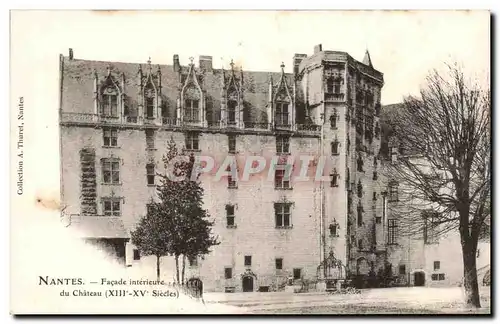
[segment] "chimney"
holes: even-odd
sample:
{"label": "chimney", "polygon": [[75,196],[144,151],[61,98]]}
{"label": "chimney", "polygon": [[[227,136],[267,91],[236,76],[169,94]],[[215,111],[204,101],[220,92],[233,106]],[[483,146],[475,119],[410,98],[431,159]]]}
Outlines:
{"label": "chimney", "polygon": [[314,49],[314,54],[316,54],[322,51],[322,44],[319,44],[315,46]]}
{"label": "chimney", "polygon": [[293,59],[293,72],[294,74],[298,74],[299,70],[299,66],[302,61],[303,60],[308,57],[307,56],[306,54],[299,54],[295,53]]}
{"label": "chimney", "polygon": [[174,54],[173,57],[173,62],[174,72],[180,72],[180,71],[179,55],[178,54]]}
{"label": "chimney", "polygon": [[213,71],[212,62],[212,56],[210,56],[200,55],[199,60],[199,66],[202,71],[207,72],[211,72]]}
{"label": "chimney", "polygon": [[69,48],[69,59],[72,60],[73,60],[73,49],[71,48]]}

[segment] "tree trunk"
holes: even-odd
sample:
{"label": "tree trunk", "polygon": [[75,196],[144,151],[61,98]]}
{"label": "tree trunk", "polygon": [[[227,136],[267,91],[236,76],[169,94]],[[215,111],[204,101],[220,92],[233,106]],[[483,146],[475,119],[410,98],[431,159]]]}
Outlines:
{"label": "tree trunk", "polygon": [[466,303],[467,307],[479,308],[481,307],[480,300],[478,284],[477,272],[476,263],[476,251],[478,245],[474,246],[474,242],[468,242],[462,243],[463,262],[464,268],[464,286],[466,297]]}
{"label": "tree trunk", "polygon": [[179,255],[177,255],[175,256],[176,272],[176,283],[179,284]]}
{"label": "tree trunk", "polygon": [[160,281],[160,257],[159,255],[155,256],[157,257],[156,263],[156,267],[157,281]]}
{"label": "tree trunk", "polygon": [[182,264],[182,285],[184,285],[185,279],[185,269],[186,257],[187,256],[183,255]]}

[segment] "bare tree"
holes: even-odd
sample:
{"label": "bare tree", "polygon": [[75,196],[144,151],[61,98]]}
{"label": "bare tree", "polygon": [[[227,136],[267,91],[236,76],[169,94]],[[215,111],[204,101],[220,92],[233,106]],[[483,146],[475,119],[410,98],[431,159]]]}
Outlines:
{"label": "bare tree", "polygon": [[491,174],[490,161],[490,123],[490,91],[481,87],[478,82],[469,82],[460,66],[448,66],[448,74],[441,74],[435,70],[428,75],[426,85],[421,89],[419,97],[406,97],[402,105],[391,112],[389,123],[392,134],[397,143],[399,156],[387,169],[389,177],[394,181],[389,187],[398,185],[399,202],[393,205],[410,235],[422,234],[424,240],[430,241],[440,235],[450,231],[458,231],[462,248],[464,271],[464,284],[467,306],[480,307],[476,265],[476,253],[478,240],[489,226]]}

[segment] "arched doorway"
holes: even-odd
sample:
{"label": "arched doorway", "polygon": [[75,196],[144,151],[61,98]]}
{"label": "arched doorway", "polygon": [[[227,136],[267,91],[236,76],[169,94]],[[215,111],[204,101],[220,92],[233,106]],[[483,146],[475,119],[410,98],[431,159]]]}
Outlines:
{"label": "arched doorway", "polygon": [[414,273],[414,286],[424,286],[425,284],[425,273],[422,271],[418,271]]}
{"label": "arched doorway", "polygon": [[254,278],[251,276],[244,276],[242,279],[242,288],[243,292],[253,292],[254,290]]}
{"label": "arched doorway", "polygon": [[190,278],[187,282],[186,286],[188,289],[188,290],[192,297],[199,298],[201,298],[203,294],[203,282],[198,278]]}

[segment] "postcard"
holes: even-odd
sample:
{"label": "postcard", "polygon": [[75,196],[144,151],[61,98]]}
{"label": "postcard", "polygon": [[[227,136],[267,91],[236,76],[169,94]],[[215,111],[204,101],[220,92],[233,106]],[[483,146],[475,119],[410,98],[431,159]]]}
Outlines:
{"label": "postcard", "polygon": [[336,315],[395,314],[491,314],[491,166],[490,11],[188,11],[12,10],[11,14],[10,155],[11,183],[10,246],[10,309],[12,314],[324,314]]}

